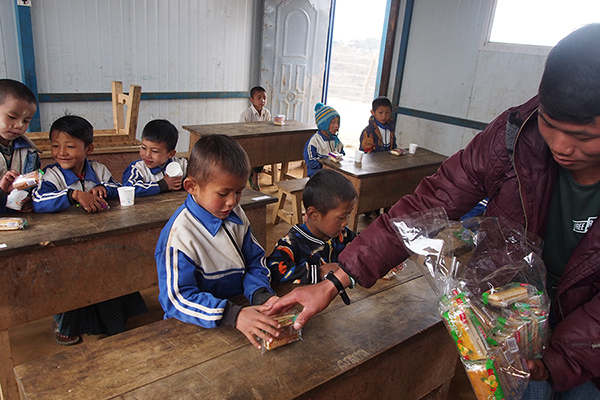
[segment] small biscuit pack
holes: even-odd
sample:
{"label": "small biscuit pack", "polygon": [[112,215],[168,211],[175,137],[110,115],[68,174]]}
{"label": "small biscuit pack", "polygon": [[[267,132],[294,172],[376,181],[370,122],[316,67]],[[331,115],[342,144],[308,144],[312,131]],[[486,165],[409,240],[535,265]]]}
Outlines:
{"label": "small biscuit pack", "polygon": [[412,258],[420,268],[438,296],[438,310],[455,344],[474,391],[478,399],[516,400],[521,398],[530,380],[526,360],[541,358],[547,345],[549,335],[548,318],[550,305],[545,286],[545,267],[541,258],[540,239],[533,236],[520,227],[510,225],[488,217],[474,218],[460,222],[450,221],[443,209],[438,208],[392,220],[406,248],[413,253]]}

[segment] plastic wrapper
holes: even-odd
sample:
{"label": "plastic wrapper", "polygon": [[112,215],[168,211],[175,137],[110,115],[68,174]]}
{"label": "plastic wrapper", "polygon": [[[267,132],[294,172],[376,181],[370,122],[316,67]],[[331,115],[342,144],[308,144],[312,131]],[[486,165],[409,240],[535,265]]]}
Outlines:
{"label": "plastic wrapper", "polygon": [[331,160],[335,162],[339,162],[342,161],[343,157],[343,156],[341,153],[337,152],[329,152],[328,155]]}
{"label": "plastic wrapper", "polygon": [[401,239],[438,296],[438,310],[459,351],[460,357],[478,399],[520,399],[530,379],[525,360],[541,358],[549,338],[548,316],[550,304],[545,288],[546,272],[541,256],[540,239],[526,232],[520,227],[489,217],[478,217],[459,222],[448,220],[444,209],[438,208],[391,220],[398,230]]}
{"label": "plastic wrapper", "polygon": [[24,229],[27,224],[27,220],[24,218],[19,218],[4,217],[0,218],[0,231],[5,230],[15,230]]}
{"label": "plastic wrapper", "polygon": [[274,337],[272,342],[267,342],[261,339],[259,340],[261,345],[262,353],[263,354],[268,351],[302,339],[302,330],[296,330],[293,325],[299,312],[295,310],[291,312],[273,317],[281,326],[279,329],[279,336],[275,338]]}
{"label": "plastic wrapper", "polygon": [[12,182],[14,189],[20,190],[24,190],[38,185],[42,178],[43,173],[40,169],[32,172],[25,174],[20,175]]}

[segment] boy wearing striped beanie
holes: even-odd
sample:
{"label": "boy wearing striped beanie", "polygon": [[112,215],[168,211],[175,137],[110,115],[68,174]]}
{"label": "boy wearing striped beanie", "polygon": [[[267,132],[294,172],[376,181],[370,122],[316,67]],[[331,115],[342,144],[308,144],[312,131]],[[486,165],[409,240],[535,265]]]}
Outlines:
{"label": "boy wearing striped beanie", "polygon": [[340,124],[340,115],[333,107],[325,105],[321,103],[317,103],[315,107],[315,120],[318,130],[309,140],[306,144],[304,150],[304,159],[307,165],[307,175],[310,177],[323,167],[319,162],[319,158],[324,158],[328,157],[329,152],[336,152],[345,155],[343,148],[343,144],[339,139],[337,135]]}

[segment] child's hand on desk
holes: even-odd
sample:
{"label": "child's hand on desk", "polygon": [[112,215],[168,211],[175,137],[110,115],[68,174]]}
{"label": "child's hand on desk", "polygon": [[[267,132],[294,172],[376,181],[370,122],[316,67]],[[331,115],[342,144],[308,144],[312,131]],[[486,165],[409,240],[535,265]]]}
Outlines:
{"label": "child's hand on desk", "polygon": [[106,197],[107,193],[107,192],[106,188],[102,185],[98,185],[93,188],[89,190],[89,194],[90,193],[103,199]]}
{"label": "child's hand on desk", "polygon": [[272,306],[267,306],[264,305],[260,306],[243,307],[238,316],[236,324],[236,328],[245,335],[252,345],[259,349],[262,348],[256,338],[257,336],[263,340],[270,341],[279,334],[277,330],[280,326],[276,321],[261,313]]}
{"label": "child's hand on desk", "polygon": [[73,200],[77,202],[85,211],[89,213],[93,213],[107,209],[108,209],[108,203],[102,198],[94,194],[77,190],[73,191],[72,196]]}
{"label": "child's hand on desk", "polygon": [[167,184],[169,192],[170,191],[180,190],[182,186],[182,178],[181,176],[171,177],[167,175],[165,175],[163,179],[164,179]]}
{"label": "child's hand on desk", "polygon": [[329,271],[336,271],[340,268],[338,263],[328,263],[320,265],[319,270],[319,277],[322,281]]}
{"label": "child's hand on desk", "polygon": [[0,189],[4,191],[5,193],[9,193],[14,189],[12,184],[15,179],[19,176],[19,172],[12,170],[8,170],[0,180]]}

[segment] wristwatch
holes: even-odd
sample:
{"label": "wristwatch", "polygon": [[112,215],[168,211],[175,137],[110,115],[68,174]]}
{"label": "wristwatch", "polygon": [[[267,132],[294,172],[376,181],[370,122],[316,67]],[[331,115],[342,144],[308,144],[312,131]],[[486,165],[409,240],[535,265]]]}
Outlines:
{"label": "wristwatch", "polygon": [[333,283],[343,301],[346,305],[350,305],[350,300],[343,286],[339,280],[334,274],[334,271],[329,271],[325,277],[325,278]]}

